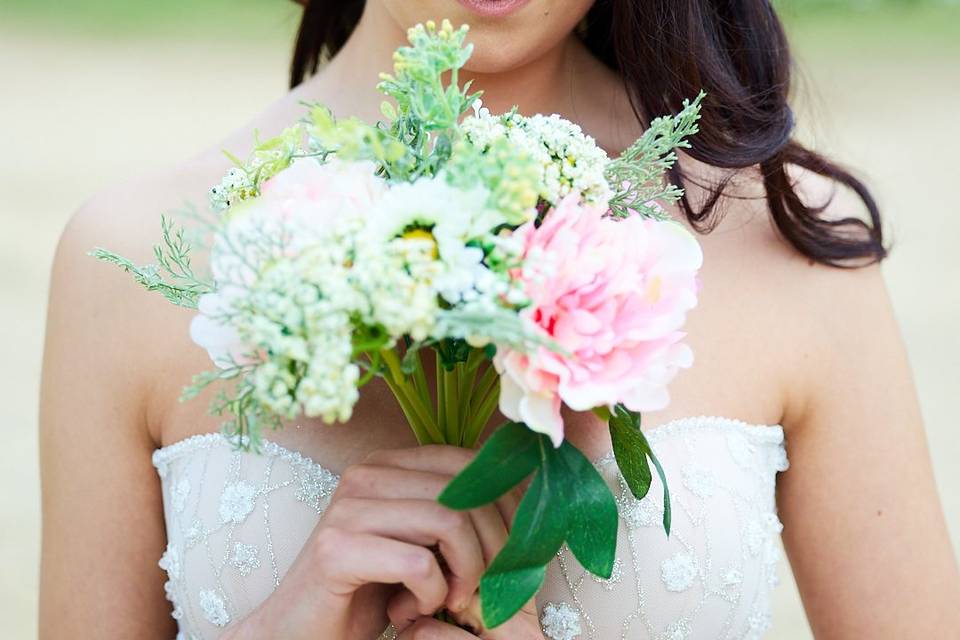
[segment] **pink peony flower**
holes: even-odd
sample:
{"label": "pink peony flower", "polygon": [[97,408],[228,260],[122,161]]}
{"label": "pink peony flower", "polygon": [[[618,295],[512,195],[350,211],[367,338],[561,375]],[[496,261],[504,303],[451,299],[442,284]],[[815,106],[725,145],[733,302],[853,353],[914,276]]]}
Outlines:
{"label": "pink peony flower", "polygon": [[372,162],[344,162],[336,160],[321,164],[312,158],[300,158],[261,185],[261,196],[250,202],[259,211],[286,221],[319,231],[325,231],[323,225],[348,215],[356,215],[369,212],[377,200],[385,191],[386,183],[375,175],[376,167]]}
{"label": "pink peony flower", "polygon": [[703,261],[699,244],[685,228],[675,222],[646,219],[636,216],[624,219],[610,218],[603,207],[581,205],[572,195],[548,213],[539,229],[530,222],[517,229],[514,235],[523,245],[524,268],[516,274],[532,303],[524,312],[527,319],[563,349],[561,354],[542,346],[528,354],[501,348],[493,361],[501,377],[500,411],[508,418],[526,423],[532,430],[549,435],[557,447],[563,440],[562,402],[577,412],[622,403],[634,411],[656,411],[668,405],[667,385],[679,369],[692,365],[692,351],[683,343],[685,314],[697,304],[697,272]]}

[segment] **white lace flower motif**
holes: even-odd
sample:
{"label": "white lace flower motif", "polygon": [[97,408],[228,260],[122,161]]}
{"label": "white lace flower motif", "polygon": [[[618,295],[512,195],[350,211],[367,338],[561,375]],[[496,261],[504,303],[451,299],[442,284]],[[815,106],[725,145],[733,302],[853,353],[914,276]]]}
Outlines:
{"label": "white lace flower motif", "polygon": [[580,636],[582,632],[579,613],[570,605],[564,602],[555,603],[549,602],[544,605],[540,621],[544,634],[552,640],[572,640]]}
{"label": "white lace flower motif", "polygon": [[201,520],[195,519],[188,528],[185,533],[185,542],[188,549],[201,542],[204,536],[204,529]]}
{"label": "white lace flower motif", "polygon": [[243,481],[237,481],[225,487],[220,499],[219,512],[221,522],[238,524],[243,522],[253,509],[256,489],[253,485]]}
{"label": "white lace flower motif", "polygon": [[176,547],[168,544],[166,549],[158,563],[159,567],[167,572],[169,579],[165,582],[164,587],[166,598],[174,606],[171,615],[174,619],[178,620],[182,618],[183,612],[176,599],[176,586],[181,574],[181,565],[179,552]]}
{"label": "white lace flower motif", "polygon": [[694,463],[690,464],[683,468],[682,475],[684,486],[699,498],[708,498],[713,496],[717,487],[717,481],[715,476],[711,470]]}
{"label": "white lace flower motif", "polygon": [[655,526],[662,521],[663,509],[654,497],[649,492],[642,500],[637,500],[626,489],[624,498],[620,502],[620,510],[621,516],[631,528]]}
{"label": "white lace flower motif", "polygon": [[259,549],[256,545],[246,544],[240,542],[236,542],[230,560],[232,565],[237,569],[241,576],[247,576],[255,569],[259,568],[261,564],[259,557]]}
{"label": "white lace flower motif", "polygon": [[188,478],[182,477],[174,486],[171,491],[171,501],[173,509],[177,513],[183,512],[190,489],[190,482]]}
{"label": "white lace flower motif", "polygon": [[738,466],[745,469],[750,469],[755,462],[756,458],[756,446],[748,440],[744,434],[738,431],[731,430],[727,435],[727,444],[731,456]]}
{"label": "white lace flower motif", "polygon": [[720,578],[721,586],[725,588],[735,587],[743,582],[743,573],[735,567],[729,567],[721,574]]}
{"label": "white lace flower motif", "polygon": [[326,508],[330,498],[337,485],[337,477],[328,471],[316,465],[305,462],[297,466],[296,474],[300,483],[294,494],[297,500],[310,506],[320,515]]}
{"label": "white lace flower motif", "polygon": [[696,558],[687,552],[678,552],[661,563],[661,578],[668,591],[675,592],[681,592],[691,587],[698,573],[698,564]]}
{"label": "white lace flower motif", "polygon": [[680,619],[668,625],[664,632],[660,637],[663,640],[687,640],[690,636],[692,629],[689,621],[685,619]]}
{"label": "white lace flower motif", "polygon": [[175,580],[180,578],[180,561],[179,554],[176,547],[168,544],[166,549],[158,563],[158,565],[161,569],[165,570],[170,578]]}
{"label": "white lace flower motif", "polygon": [[230,616],[226,609],[224,601],[214,590],[201,590],[199,593],[199,603],[205,617],[210,623],[217,627],[225,627],[230,621]]}

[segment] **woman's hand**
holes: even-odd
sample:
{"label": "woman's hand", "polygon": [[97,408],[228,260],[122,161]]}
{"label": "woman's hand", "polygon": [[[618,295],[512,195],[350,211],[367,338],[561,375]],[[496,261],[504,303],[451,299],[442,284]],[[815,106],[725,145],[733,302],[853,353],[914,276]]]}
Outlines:
{"label": "woman's hand", "polygon": [[372,453],[363,463],[347,468],[326,512],[277,590],[253,613],[226,634],[230,639],[277,637],[294,639],[323,637],[328,640],[377,638],[387,624],[386,610],[402,627],[444,608],[455,614],[475,606],[477,588],[484,569],[508,537],[506,525],[517,503],[512,495],[472,512],[457,512],[441,506],[435,499],[450,480],[472,457],[472,452],[446,445]]}

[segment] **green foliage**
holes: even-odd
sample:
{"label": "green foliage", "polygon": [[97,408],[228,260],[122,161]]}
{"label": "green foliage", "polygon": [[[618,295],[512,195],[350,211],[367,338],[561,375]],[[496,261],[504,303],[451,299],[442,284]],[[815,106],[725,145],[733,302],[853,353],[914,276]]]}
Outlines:
{"label": "green foliage", "polygon": [[95,248],[89,255],[106,262],[116,265],[132,275],[135,281],[149,291],[157,291],[171,302],[179,306],[195,309],[200,295],[214,291],[214,283],[196,276],[192,268],[190,255],[191,245],[187,242],[183,228],[176,225],[164,215],[161,219],[162,235],[162,243],[154,246],[154,253],[157,263],[139,266],[128,259],[103,248]]}
{"label": "green foliage", "polygon": [[465,340],[469,343],[474,336],[483,336],[487,339],[500,345],[528,352],[532,345],[544,346],[558,353],[567,353],[548,336],[534,330],[515,312],[501,307],[487,309],[454,308],[443,310],[438,315],[435,330],[437,334]]}
{"label": "green foliage", "polygon": [[413,173],[417,167],[417,159],[408,149],[388,131],[381,127],[367,124],[354,117],[337,120],[324,105],[312,104],[310,108],[306,127],[313,147],[311,151],[322,158],[332,153],[345,160],[367,160],[375,162],[387,179],[400,179]]}
{"label": "green foliage", "polygon": [[[336,119],[327,108],[317,104],[311,105],[306,126],[311,145],[310,153],[324,158],[332,152],[347,160],[370,160],[378,165],[380,173],[389,180],[409,182],[421,177],[436,175],[450,158],[458,138],[457,125],[460,117],[480,94],[469,92],[469,83],[461,88],[458,83],[458,73],[471,54],[472,46],[464,44],[467,26],[455,30],[447,20],[438,29],[432,21],[408,30],[409,46],[398,49],[394,56],[394,74],[381,74],[379,90],[396,103],[383,102],[382,108],[385,120],[372,126],[355,118]],[[501,180],[505,188],[509,190],[509,180]],[[472,184],[477,184],[477,175],[473,173]],[[444,82],[444,75],[449,73],[449,81]]]}
{"label": "green foliage", "polygon": [[495,501],[526,478],[540,462],[540,449],[538,439],[530,437],[530,429],[519,423],[508,423],[497,430],[486,442],[471,464],[452,480],[438,498],[441,503],[452,509],[465,510],[476,508]]}
{"label": "green foliage", "polygon": [[676,115],[655,118],[641,137],[608,165],[604,175],[616,192],[609,203],[612,213],[625,218],[635,212],[648,217],[663,218],[665,214],[654,202],[658,200],[673,202],[682,197],[682,190],[665,182],[664,177],[677,161],[676,149],[691,148],[687,138],[697,133],[702,102],[706,94],[701,92],[693,102],[685,100],[681,111]]}
{"label": "green foliage", "polygon": [[640,427],[642,418],[639,413],[630,411],[621,404],[617,404],[609,420],[609,427],[615,456],[619,469],[632,493],[638,500],[644,498],[648,492],[652,481],[652,475],[648,461],[653,463],[659,475],[664,491],[663,498],[664,504],[663,527],[669,536],[671,525],[671,504],[669,490],[664,472],[650,445]]}
{"label": "green foliage", "polygon": [[[459,119],[479,96],[479,92],[469,93],[470,83],[459,86],[459,71],[472,53],[472,45],[463,44],[468,30],[465,24],[455,31],[449,21],[444,20],[439,28],[431,21],[408,30],[409,47],[401,47],[394,55],[394,74],[381,74],[379,90],[396,102],[396,108],[386,102],[383,109],[386,120],[383,126],[391,136],[403,144],[416,159],[413,170],[402,174],[395,170],[387,173],[395,178],[413,179],[419,175],[435,175],[449,158],[457,136],[456,129]],[[449,73],[449,81],[444,84],[443,77]]]}
{"label": "green foliage", "polygon": [[470,509],[492,501],[522,482],[532,471],[534,476],[516,512],[507,543],[491,564],[481,580],[480,594],[485,625],[492,628],[511,618],[540,588],[545,574],[545,568],[565,541],[583,566],[600,577],[607,578],[611,575],[615,555],[618,521],[616,503],[608,486],[589,460],[567,441],[555,448],[547,436],[533,432],[523,425],[509,423],[493,434],[474,459],[448,486],[439,498],[442,504],[455,509]]}
{"label": "green foliage", "polygon": [[[254,387],[249,378],[243,378],[237,383],[232,393],[222,390],[216,395],[210,406],[210,414],[229,418],[221,426],[222,431],[237,447],[248,450],[259,451],[263,431],[280,429],[282,425],[279,416],[269,410],[254,397]],[[199,380],[195,378],[193,388],[201,388],[217,380],[212,371],[205,378],[202,374]]]}
{"label": "green foliage", "polygon": [[[469,94],[469,83],[463,88],[459,87],[458,73],[472,54],[472,45],[464,45],[468,28],[465,24],[455,31],[449,21],[444,20],[438,30],[432,21],[409,29],[407,35],[411,46],[398,49],[394,55],[394,74],[381,74],[380,91],[396,101],[397,107],[395,114],[390,108],[385,115],[397,125],[397,132],[418,138],[425,132],[450,130],[455,127],[461,115],[468,109],[479,94]],[[449,84],[443,85],[442,74],[451,73]]]}
{"label": "green foliage", "polygon": [[257,133],[254,148],[246,160],[242,160],[227,152],[223,152],[242,172],[246,179],[237,184],[231,184],[228,177],[221,186],[228,192],[222,195],[230,205],[259,196],[262,184],[291,165],[294,159],[304,155],[302,148],[305,134],[302,125],[295,125],[285,129],[278,135],[261,141]]}
{"label": "green foliage", "polygon": [[560,475],[567,497],[566,508],[570,522],[566,536],[568,546],[581,565],[593,574],[605,579],[611,576],[615,560],[618,514],[617,506],[608,486],[590,461],[577,449],[565,441],[556,451],[557,466],[564,469]]}
{"label": "green foliage", "polygon": [[519,225],[526,221],[528,213],[537,205],[538,195],[536,186],[540,180],[540,170],[535,161],[526,154],[520,151],[505,138],[501,137],[493,140],[486,149],[482,149],[461,139],[454,143],[450,157],[444,168],[448,183],[455,187],[469,189],[481,184],[490,190],[489,207],[503,214],[506,224]]}

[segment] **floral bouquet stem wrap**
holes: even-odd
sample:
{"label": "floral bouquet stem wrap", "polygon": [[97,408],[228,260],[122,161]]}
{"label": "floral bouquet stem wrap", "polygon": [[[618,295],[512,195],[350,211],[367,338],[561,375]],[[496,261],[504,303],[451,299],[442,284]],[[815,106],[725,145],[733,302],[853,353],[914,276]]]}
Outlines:
{"label": "floral bouquet stem wrap", "polygon": [[457,77],[471,52],[464,28],[420,24],[408,32],[410,45],[396,51],[393,75],[382,75],[383,120],[375,125],[334,117],[323,105],[308,104],[305,117],[276,137],[261,142],[210,191],[214,212],[208,274],[194,272],[188,233],[165,217],[155,264],[142,266],[101,248],[92,254],[129,271],[140,284],[196,312],[190,337],[208,351],[215,368],[199,375],[183,394],[188,400],[213,383],[220,387],[211,412],[228,417],[224,429],[238,445],[256,449],[264,431],[303,416],[347,423],[365,385],[379,379],[391,389],[418,441],[475,448],[497,408],[509,421],[487,439],[470,464],[448,486],[438,500],[452,509],[474,509],[529,480],[506,544],[487,569],[480,586],[483,624],[494,628],[516,613],[541,587],[547,566],[563,543],[595,575],[608,579],[613,568],[619,519],[613,494],[589,460],[565,439],[561,408],[594,412],[608,422],[618,467],[637,499],[646,495],[656,469],[664,488],[664,529],[670,534],[669,494],[662,470],[640,428],[640,413],[666,407],[668,382],[693,360],[682,330],[687,312],[696,305],[701,251],[692,234],[668,218],[661,204],[682,196],[664,177],[696,128],[702,95],[680,106],[678,115],[660,118],[619,157],[612,159],[574,124],[555,115],[491,114]]}

